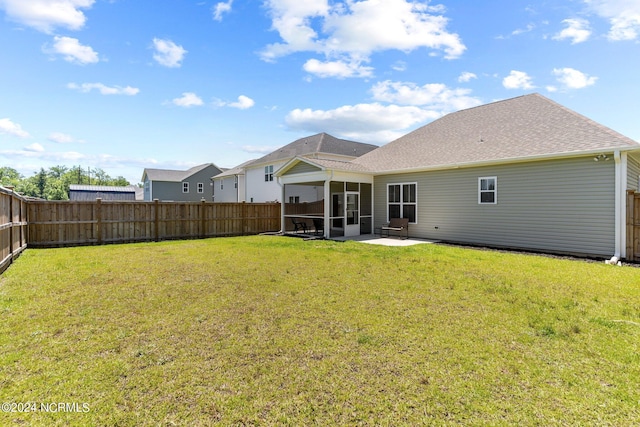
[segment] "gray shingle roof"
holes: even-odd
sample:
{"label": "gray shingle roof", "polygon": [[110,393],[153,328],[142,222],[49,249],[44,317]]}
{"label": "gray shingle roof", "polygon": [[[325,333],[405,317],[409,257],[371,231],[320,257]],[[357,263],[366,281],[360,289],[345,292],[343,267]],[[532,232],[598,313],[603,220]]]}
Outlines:
{"label": "gray shingle roof", "polygon": [[251,163],[255,161],[255,159],[251,159],[241,164],[236,166],[233,168],[225,170],[221,173],[217,175],[214,176],[214,178],[223,178],[229,176],[240,175],[244,175],[244,167]]}
{"label": "gray shingle roof", "polygon": [[180,182],[192,175],[210,166],[213,166],[220,170],[220,169],[212,163],[208,163],[196,166],[195,166],[185,171],[178,170],[158,169],[153,169],[145,168],[143,174],[143,181],[144,178],[145,173],[151,181]]}
{"label": "gray shingle roof", "polygon": [[334,154],[354,157],[358,157],[378,148],[376,145],[368,144],[336,138],[326,133],[320,133],[318,134],[301,138],[270,153],[254,161],[252,164],[262,164],[285,159],[290,159],[299,156],[306,156],[319,153]]}
{"label": "gray shingle roof", "polygon": [[637,142],[593,121],[543,96],[535,93],[451,113],[352,161],[376,173],[414,169],[425,169],[486,162],[496,162],[539,157],[568,155],[601,151],[611,151],[615,149],[628,150],[640,148]]}

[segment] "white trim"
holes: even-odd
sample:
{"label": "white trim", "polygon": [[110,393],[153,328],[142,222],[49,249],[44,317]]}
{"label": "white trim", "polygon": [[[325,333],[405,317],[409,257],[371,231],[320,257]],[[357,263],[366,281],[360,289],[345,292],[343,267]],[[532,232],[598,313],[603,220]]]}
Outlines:
{"label": "white trim", "polygon": [[189,182],[187,181],[183,181],[182,184],[182,193],[187,194],[185,193],[189,193],[190,189],[189,186]]}
{"label": "white trim", "polygon": [[[385,204],[386,212],[385,214],[387,222],[390,221],[389,214],[389,186],[400,186],[400,202],[393,202],[394,206],[395,205],[399,204],[401,208],[401,215],[405,214],[404,213],[403,205],[415,205],[415,222],[408,222],[411,224],[418,224],[419,205],[418,198],[418,182],[391,182],[386,184],[386,206]],[[403,191],[403,185],[415,185],[415,192],[416,202],[404,202],[403,199],[404,192]],[[372,193],[374,190],[372,186]]]}
{"label": "white trim", "polygon": [[613,257],[622,258],[626,257],[626,199],[627,177],[627,153],[622,153],[619,151],[614,151],[615,169],[615,253]]}
{"label": "white trim", "polygon": [[[497,176],[488,176],[484,177],[478,177],[478,205],[494,205],[498,203],[497,200],[498,191],[497,186]],[[481,186],[482,180],[494,180],[494,190],[482,190]],[[493,192],[494,196],[494,202],[482,202],[481,197],[483,192],[486,193]]]}
{"label": "white trim", "polygon": [[616,151],[623,152],[640,152],[640,147],[634,147],[604,148],[585,151],[556,153],[523,157],[515,157],[493,160],[477,161],[473,161],[461,163],[452,163],[429,166],[420,166],[408,168],[370,171],[372,175],[377,176],[392,175],[404,173],[426,172],[427,171],[448,170],[462,168],[470,168],[482,166],[496,166],[506,164],[534,162],[534,161],[555,160],[567,159],[591,156],[604,153],[612,153]]}

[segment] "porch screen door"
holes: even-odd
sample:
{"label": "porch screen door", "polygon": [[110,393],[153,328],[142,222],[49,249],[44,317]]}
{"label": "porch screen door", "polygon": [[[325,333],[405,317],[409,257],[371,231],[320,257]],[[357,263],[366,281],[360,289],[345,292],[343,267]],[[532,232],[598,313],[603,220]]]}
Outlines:
{"label": "porch screen door", "polygon": [[346,192],[345,216],[346,216],[345,236],[356,236],[360,234],[360,217],[359,192]]}

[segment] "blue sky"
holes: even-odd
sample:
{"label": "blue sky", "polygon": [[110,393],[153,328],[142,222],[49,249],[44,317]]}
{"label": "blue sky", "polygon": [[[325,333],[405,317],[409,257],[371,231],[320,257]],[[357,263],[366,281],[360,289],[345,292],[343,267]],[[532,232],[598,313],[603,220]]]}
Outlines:
{"label": "blue sky", "polygon": [[139,183],[144,167],[182,169],[210,161],[221,167],[232,167],[307,135],[326,132],[338,137],[382,145],[449,112],[535,91],[640,142],[640,0],[556,0],[552,1],[458,0],[428,1],[386,0],[229,0],[225,1],[177,0],[0,0],[0,166],[11,166],[28,177],[41,168],[57,165],[99,167],[114,177],[122,175],[133,183]]}

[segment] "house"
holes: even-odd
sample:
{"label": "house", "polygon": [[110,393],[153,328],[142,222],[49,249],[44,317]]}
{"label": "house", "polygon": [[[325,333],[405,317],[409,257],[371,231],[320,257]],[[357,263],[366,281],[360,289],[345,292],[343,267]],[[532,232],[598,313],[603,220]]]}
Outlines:
{"label": "house", "polygon": [[[76,201],[94,201],[98,198],[105,200],[128,200],[133,201],[137,199],[138,190],[137,187],[131,186],[110,186],[88,185],[82,185],[70,184],[68,194],[69,200]],[[142,199],[142,191],[138,200]]]}
{"label": "house", "polygon": [[213,200],[216,202],[238,202],[245,201],[245,166],[255,161],[252,159],[233,168],[225,171],[211,178],[213,185]]}
{"label": "house", "polygon": [[[640,144],[536,93],[451,113],[348,163],[296,157],[274,173],[283,184],[283,195],[289,185],[322,187],[324,194],[322,208],[305,216],[323,220],[324,237],[373,233],[393,217],[409,218],[409,235],[413,237],[469,244],[601,257],[626,257],[626,190],[638,190],[640,177]],[[282,216],[283,230],[287,229],[289,217],[302,215],[287,212],[283,206]]]}
{"label": "house", "polygon": [[[340,139],[324,133],[314,135],[298,139],[244,166],[245,192],[245,198],[237,201],[259,202],[278,201],[297,203],[315,201],[322,196],[322,190],[309,186],[289,186],[288,191],[282,195],[280,186],[275,177],[274,172],[294,158],[299,157],[310,159],[344,161],[352,160],[379,147],[374,145]],[[216,185],[216,178],[213,183]]]}
{"label": "house", "polygon": [[213,193],[211,177],[224,171],[212,163],[208,163],[193,167],[185,171],[178,170],[156,169],[145,168],[142,177],[144,192],[144,201],[151,201],[155,199],[166,201],[199,201],[204,200],[209,201],[213,201]]}

